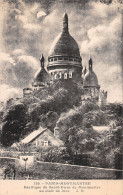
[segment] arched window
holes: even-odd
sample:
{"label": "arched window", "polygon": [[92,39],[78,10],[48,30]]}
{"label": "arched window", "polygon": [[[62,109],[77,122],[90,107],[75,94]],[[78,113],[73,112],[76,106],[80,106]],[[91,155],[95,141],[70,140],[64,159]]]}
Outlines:
{"label": "arched window", "polygon": [[69,72],[69,78],[72,78],[72,72]]}
{"label": "arched window", "polygon": [[67,79],[67,73],[64,73],[64,79]]}
{"label": "arched window", "polygon": [[59,72],[59,78],[62,79],[62,72]]}
{"label": "arched window", "polygon": [[54,79],[57,79],[57,72],[54,76]]}

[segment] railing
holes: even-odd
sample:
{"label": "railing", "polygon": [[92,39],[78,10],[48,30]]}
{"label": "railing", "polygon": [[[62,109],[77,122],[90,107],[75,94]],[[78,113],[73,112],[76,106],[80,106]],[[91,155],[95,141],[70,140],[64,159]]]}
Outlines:
{"label": "railing", "polygon": [[49,162],[37,161],[38,163],[42,164],[46,163],[44,164],[49,164],[60,165],[72,167],[78,167],[83,168],[81,167],[86,168],[94,169],[103,170],[112,171],[116,171],[123,172],[123,170],[116,169],[104,168],[99,167],[85,166],[79,165],[65,164],[61,163]]}
{"label": "railing", "polygon": [[29,155],[34,155],[38,153],[34,152],[30,152],[32,153],[21,151],[22,152],[16,151],[15,152],[9,151],[2,151],[4,152],[0,152],[0,158],[14,158],[15,159],[19,157],[21,153],[22,154]]}

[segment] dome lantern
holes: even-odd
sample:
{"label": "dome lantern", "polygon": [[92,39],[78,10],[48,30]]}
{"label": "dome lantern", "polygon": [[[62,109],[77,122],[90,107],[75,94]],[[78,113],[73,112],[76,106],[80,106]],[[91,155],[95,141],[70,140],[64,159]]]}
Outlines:
{"label": "dome lantern", "polygon": [[93,62],[91,57],[90,56],[89,63],[89,71],[92,71],[93,67],[92,68]]}
{"label": "dome lantern", "polygon": [[44,58],[43,53],[40,59],[41,67],[44,68]]}
{"label": "dome lantern", "polygon": [[66,12],[63,17],[63,31],[64,33],[68,33],[68,16]]}

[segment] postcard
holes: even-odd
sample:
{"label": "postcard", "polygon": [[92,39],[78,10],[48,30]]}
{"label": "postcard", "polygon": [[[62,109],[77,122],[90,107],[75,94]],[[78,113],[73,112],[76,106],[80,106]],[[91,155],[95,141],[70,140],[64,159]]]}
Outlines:
{"label": "postcard", "polygon": [[118,0],[46,0],[0,0],[0,11],[1,15],[0,20],[0,195],[55,194],[72,194],[95,195],[96,193],[100,195],[121,195],[123,191],[122,179],[123,175],[122,164],[123,107],[122,90],[122,59],[122,1]]}

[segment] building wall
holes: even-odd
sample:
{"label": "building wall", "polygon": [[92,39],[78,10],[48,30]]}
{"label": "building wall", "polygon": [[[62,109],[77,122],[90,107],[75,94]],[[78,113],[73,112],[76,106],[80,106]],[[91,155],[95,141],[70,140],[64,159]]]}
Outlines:
{"label": "building wall", "polygon": [[50,73],[52,80],[61,79],[69,79],[73,78],[71,79],[77,78],[79,77],[80,79],[82,72],[81,74],[82,70],[81,59],[72,57],[67,57],[69,56],[64,57],[60,56],[59,57],[55,56],[56,57],[53,57],[49,59],[49,63],[47,67],[49,73]]}
{"label": "building wall", "polygon": [[29,147],[32,146],[30,147],[36,149],[41,148],[48,147],[52,146],[51,142],[47,139],[48,138],[43,135],[41,135],[29,144]]}
{"label": "building wall", "polygon": [[107,103],[107,90],[106,93],[103,89],[102,91],[100,91],[99,104],[101,106],[105,106]]}
{"label": "building wall", "polygon": [[83,99],[85,99],[85,100],[90,98],[91,100],[93,98],[98,100],[99,98],[99,88],[95,87],[86,87],[85,89],[84,87],[84,92]]}

